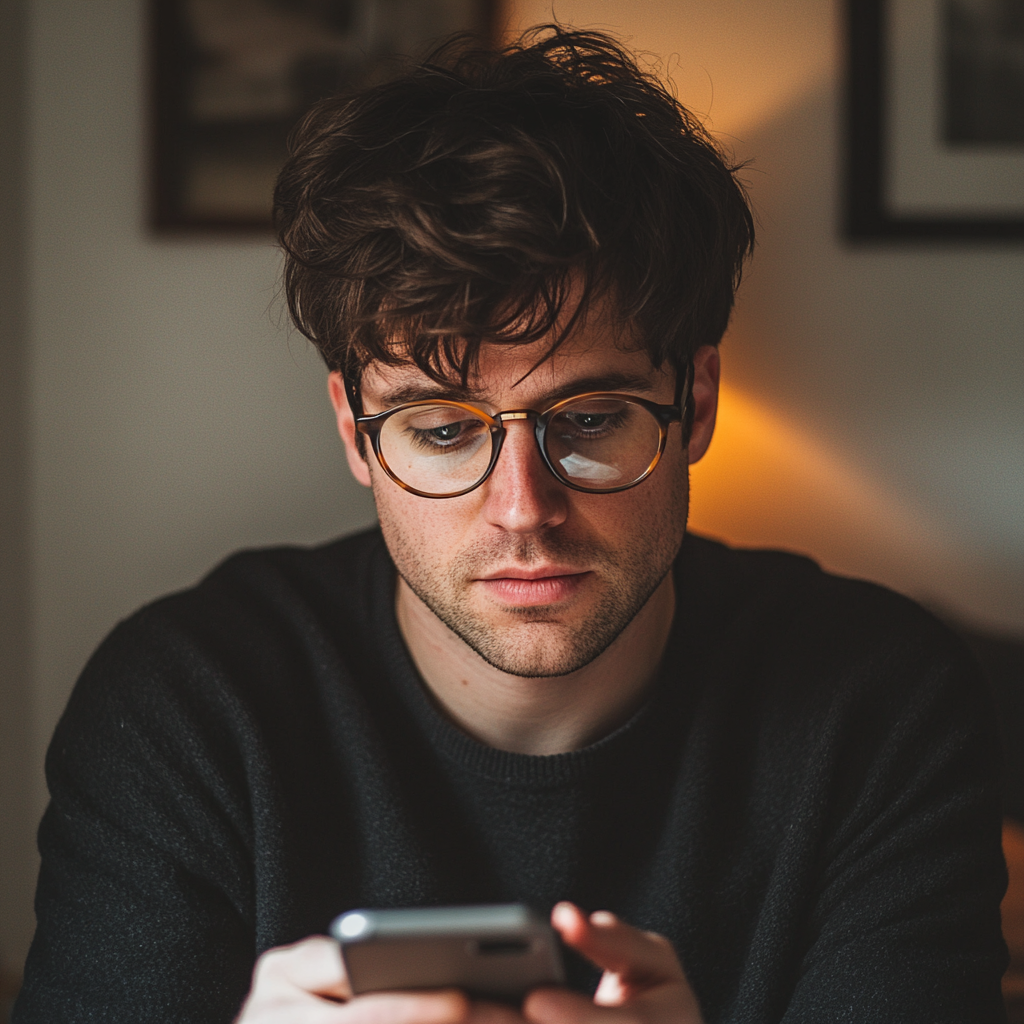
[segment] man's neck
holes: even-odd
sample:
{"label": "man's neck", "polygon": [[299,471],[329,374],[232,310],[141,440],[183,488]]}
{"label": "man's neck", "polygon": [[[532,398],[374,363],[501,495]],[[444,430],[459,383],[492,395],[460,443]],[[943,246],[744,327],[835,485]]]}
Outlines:
{"label": "man's neck", "polygon": [[575,751],[603,737],[625,722],[640,705],[656,675],[668,639],[675,608],[674,582],[670,572],[634,619],[600,656],[578,671],[559,677],[526,678],[510,675],[488,664],[432,613],[400,577],[396,595],[396,611],[399,628],[422,678],[447,715],[465,732],[489,746],[510,752],[539,755]]}

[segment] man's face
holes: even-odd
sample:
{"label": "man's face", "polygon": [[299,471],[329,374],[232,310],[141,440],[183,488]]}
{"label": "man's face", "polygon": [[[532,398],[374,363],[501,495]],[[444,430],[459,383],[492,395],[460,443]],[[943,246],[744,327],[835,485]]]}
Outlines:
{"label": "man's face", "polygon": [[[443,623],[490,664],[506,673],[527,677],[560,676],[584,667],[605,650],[641,609],[667,575],[684,536],[688,502],[688,464],[703,455],[713,428],[718,372],[717,352],[711,348],[699,351],[695,379],[696,416],[689,451],[683,446],[680,424],[672,424],[663,457],[652,474],[632,489],[610,494],[589,494],[572,490],[558,481],[542,462],[530,420],[506,421],[506,439],[493,474],[475,490],[455,498],[424,498],[405,491],[384,473],[367,444],[364,462],[355,446],[354,427],[339,375],[331,374],[331,391],[351,467],[359,480],[372,487],[383,534],[399,573],[410,589]],[[530,345],[485,345],[468,395],[443,388],[412,366],[371,366],[360,381],[364,411],[371,415],[412,399],[451,398],[472,402],[491,413],[512,409],[544,410],[559,399],[587,391],[624,391],[664,405],[673,402],[676,378],[671,370],[656,370],[644,352],[625,348],[606,320],[594,315],[554,354],[530,372],[547,347],[544,340]]]}

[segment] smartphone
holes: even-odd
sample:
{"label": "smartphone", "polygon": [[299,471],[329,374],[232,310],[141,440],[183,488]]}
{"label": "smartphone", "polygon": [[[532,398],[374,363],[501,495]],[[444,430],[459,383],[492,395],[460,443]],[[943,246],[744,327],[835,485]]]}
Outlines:
{"label": "smartphone", "polygon": [[518,1003],[532,987],[564,983],[564,970],[557,936],[544,918],[523,904],[505,904],[351,911],[334,919],[330,932],[339,943],[353,993],[402,989],[459,988],[473,997]]}

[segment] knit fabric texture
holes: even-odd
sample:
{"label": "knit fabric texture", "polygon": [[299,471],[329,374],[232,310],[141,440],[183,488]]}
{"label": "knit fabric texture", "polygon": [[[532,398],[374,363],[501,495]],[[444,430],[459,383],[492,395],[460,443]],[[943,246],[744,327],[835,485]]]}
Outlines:
{"label": "knit fabric texture", "polygon": [[[1007,881],[1001,852],[998,741],[987,691],[970,656],[945,628],[911,602],[874,585],[831,577],[806,559],[776,552],[741,552],[689,535],[675,566],[677,613],[659,676],[644,707],[616,731],[583,750],[547,757],[492,750],[463,733],[444,716],[418,677],[394,616],[395,570],[377,530],[322,546],[236,554],[194,588],[150,605],[117,627],[86,666],[53,739],[46,764],[51,802],[41,826],[37,929],[14,1024],[105,1022],[227,1024],[237,1015],[260,952],[325,930],[335,914],[354,909],[522,900],[545,912],[563,898],[668,936],[678,952],[708,1024],[715,1022],[990,1024],[1005,1020],[998,983],[1007,961],[998,908]],[[598,973],[570,957],[570,984],[590,990]]]}

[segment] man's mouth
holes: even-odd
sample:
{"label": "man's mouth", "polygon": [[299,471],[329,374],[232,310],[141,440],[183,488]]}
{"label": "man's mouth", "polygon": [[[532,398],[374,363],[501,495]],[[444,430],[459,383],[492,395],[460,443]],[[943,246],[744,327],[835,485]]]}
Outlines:
{"label": "man's mouth", "polygon": [[475,580],[491,598],[501,604],[522,607],[556,604],[567,600],[576,594],[592,574],[589,570],[580,571],[562,567],[555,566],[526,569],[512,568],[500,570]]}

